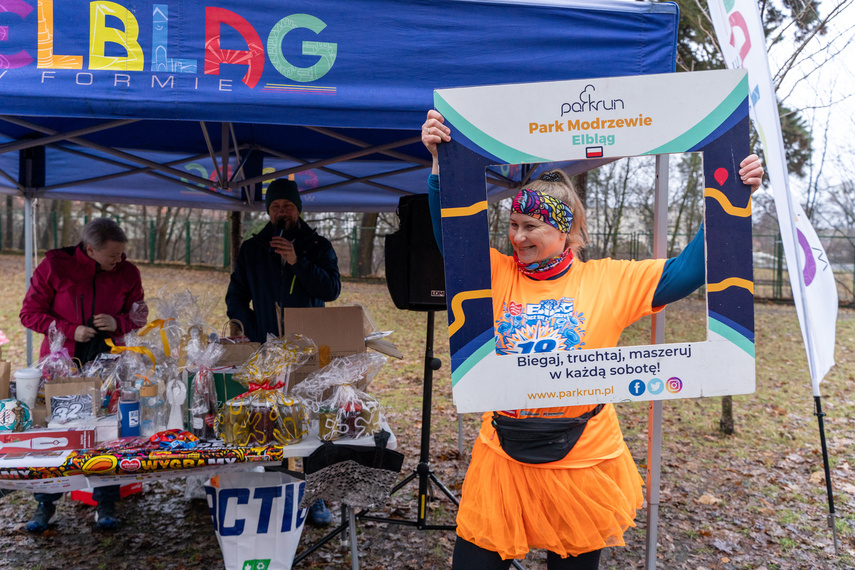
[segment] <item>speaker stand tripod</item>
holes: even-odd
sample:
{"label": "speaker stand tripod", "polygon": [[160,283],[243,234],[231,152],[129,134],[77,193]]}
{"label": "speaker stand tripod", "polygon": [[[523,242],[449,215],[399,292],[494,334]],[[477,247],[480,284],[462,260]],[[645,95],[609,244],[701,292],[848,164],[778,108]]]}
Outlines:
{"label": "speaker stand tripod", "polygon": [[415,527],[420,530],[455,530],[457,525],[436,525],[428,524],[426,520],[427,503],[431,497],[431,482],[435,485],[458,507],[460,502],[453,494],[437,477],[430,468],[430,431],[432,400],[433,371],[440,369],[441,361],[433,357],[434,325],[435,316],[433,311],[427,311],[427,331],[425,345],[424,378],[423,391],[421,438],[419,463],[413,472],[391,490],[390,495],[395,493],[414,480],[418,478],[417,515],[415,520],[409,520],[375,516],[359,513],[358,518],[368,520]]}

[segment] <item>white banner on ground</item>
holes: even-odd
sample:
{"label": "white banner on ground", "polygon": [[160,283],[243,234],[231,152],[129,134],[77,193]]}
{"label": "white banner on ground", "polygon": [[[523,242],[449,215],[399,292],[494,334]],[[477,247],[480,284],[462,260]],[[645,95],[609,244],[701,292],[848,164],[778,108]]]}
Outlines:
{"label": "white banner on ground", "polygon": [[221,547],[226,570],[290,570],[295,556],[308,510],[298,508],[305,490],[305,483],[281,472],[263,472],[243,471],[239,472],[224,472],[210,479],[205,487],[214,529]]}
{"label": "white banner on ground", "polygon": [[728,67],[748,69],[751,115],[765,152],[766,165],[775,201],[794,300],[806,349],[814,395],[820,396],[819,384],[834,363],[835,334],[838,303],[837,289],[831,265],[820,241],[800,205],[791,196],[776,96],[771,76],[762,25],[756,0],[707,0],[718,40]]}

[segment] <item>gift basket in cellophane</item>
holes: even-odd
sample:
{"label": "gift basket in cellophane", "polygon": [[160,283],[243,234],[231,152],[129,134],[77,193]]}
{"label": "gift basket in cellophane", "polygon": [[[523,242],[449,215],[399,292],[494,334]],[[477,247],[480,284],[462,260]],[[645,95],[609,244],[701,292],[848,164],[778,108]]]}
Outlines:
{"label": "gift basket in cellophane", "polygon": [[371,436],[380,431],[384,422],[384,411],[377,399],[365,391],[368,385],[386,362],[387,358],[383,355],[375,352],[365,352],[334,359],[326,366],[309,374],[307,378],[291,391],[294,395],[304,400],[309,407],[313,417],[318,417],[318,437],[323,441],[332,441],[340,439],[352,439]]}
{"label": "gift basket in cellophane", "polygon": [[234,380],[246,387],[248,391],[226,402],[218,416],[218,432],[225,443],[240,446],[290,445],[302,441],[308,434],[308,419],[306,408],[301,400],[287,395],[291,373],[302,365],[311,357],[317,354],[317,349],[312,340],[302,334],[287,334],[267,341],[245,362],[233,376]]}
{"label": "gift basket in cellophane", "polygon": [[79,361],[75,361],[72,356],[65,347],[66,336],[58,328],[56,320],[49,325],[48,337],[50,350],[48,354],[43,357],[36,363],[35,367],[43,372],[37,395],[37,404],[45,404],[45,395],[44,384],[58,378],[79,376],[80,372],[78,365]]}

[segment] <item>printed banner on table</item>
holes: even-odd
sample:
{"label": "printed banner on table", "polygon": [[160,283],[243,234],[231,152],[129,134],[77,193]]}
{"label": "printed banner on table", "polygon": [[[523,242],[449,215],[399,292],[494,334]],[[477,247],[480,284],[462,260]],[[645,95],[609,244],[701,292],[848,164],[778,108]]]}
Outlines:
{"label": "printed banner on table", "polygon": [[40,452],[0,453],[0,480],[27,480],[77,476],[103,476],[130,475],[228,465],[261,461],[282,461],[283,456],[283,446],[250,447],[246,448],[227,446],[220,442],[202,442],[196,448],[183,450],[165,450],[149,447],[124,449],[119,447],[111,449],[96,449],[78,451],[66,450]]}
{"label": "printed banner on table", "polygon": [[[436,90],[434,103],[452,130],[452,142],[440,145],[441,201],[454,401],[460,412],[547,407],[634,400],[654,400],[750,393],[754,390],[754,337],[750,191],[738,177],[739,161],[748,154],[748,85],[745,71],[704,72]],[[487,166],[510,163],[532,163],[670,153],[703,152],[705,182],[705,235],[707,243],[707,341],[699,342],[614,348],[588,349],[584,340],[591,316],[578,313],[574,298],[549,299],[522,307],[509,306],[494,320],[484,173]],[[497,341],[514,335],[511,347]]]}
{"label": "printed banner on table", "polygon": [[834,362],[838,294],[832,268],[822,244],[797,200],[793,200],[789,186],[789,178],[776,97],[770,71],[764,35],[757,4],[754,0],[709,0],[708,4],[718,40],[729,68],[748,70],[752,117],[763,147],[767,170],[773,192],[793,296],[807,353],[814,395],[820,396],[819,384]]}

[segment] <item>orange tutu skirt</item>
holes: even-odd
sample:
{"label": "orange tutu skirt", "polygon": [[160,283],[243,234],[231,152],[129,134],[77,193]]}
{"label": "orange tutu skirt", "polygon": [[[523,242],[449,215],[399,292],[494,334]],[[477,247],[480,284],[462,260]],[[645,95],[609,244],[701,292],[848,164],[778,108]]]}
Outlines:
{"label": "orange tutu skirt", "polygon": [[462,497],[457,518],[457,535],[485,549],[499,553],[503,559],[524,558],[530,549],[546,549],[562,556],[573,556],[611,546],[624,546],[623,532],[634,523],[636,511],[643,503],[642,481],[628,448],[622,455],[586,468],[552,469],[536,467],[507,460],[494,452],[478,439],[473,449],[472,459],[463,484]]}

